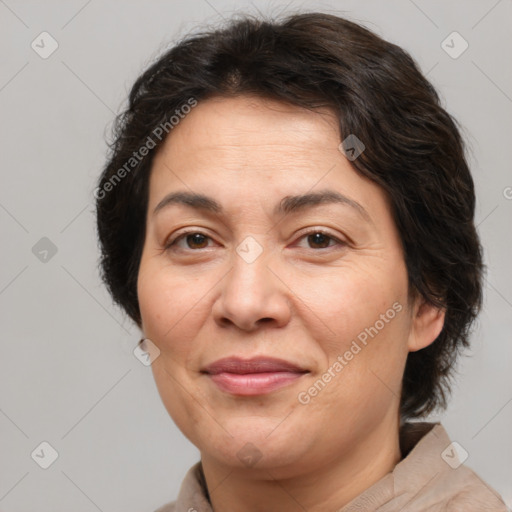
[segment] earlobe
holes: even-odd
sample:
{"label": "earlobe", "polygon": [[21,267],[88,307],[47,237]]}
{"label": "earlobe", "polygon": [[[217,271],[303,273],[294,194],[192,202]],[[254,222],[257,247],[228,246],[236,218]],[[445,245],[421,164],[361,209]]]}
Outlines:
{"label": "earlobe", "polygon": [[423,299],[420,299],[420,302],[415,309],[416,310],[412,320],[412,324],[408,347],[411,352],[420,350],[430,345],[439,335],[443,329],[445,317],[445,309],[433,305],[427,302]]}

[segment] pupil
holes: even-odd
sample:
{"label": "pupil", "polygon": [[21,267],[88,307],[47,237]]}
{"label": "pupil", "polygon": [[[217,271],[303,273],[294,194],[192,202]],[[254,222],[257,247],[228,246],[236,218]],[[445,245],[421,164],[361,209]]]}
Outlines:
{"label": "pupil", "polygon": [[[187,240],[188,238],[189,245],[195,245],[195,246],[199,245],[204,246],[204,241],[205,243],[206,238],[205,236],[199,233],[197,233],[192,235],[188,235]],[[192,242],[190,242],[191,240],[192,238]]]}
{"label": "pupil", "polygon": [[310,242],[314,245],[320,245],[323,247],[327,247],[329,242],[329,237],[326,235],[322,233],[316,233],[312,235],[309,235]]}

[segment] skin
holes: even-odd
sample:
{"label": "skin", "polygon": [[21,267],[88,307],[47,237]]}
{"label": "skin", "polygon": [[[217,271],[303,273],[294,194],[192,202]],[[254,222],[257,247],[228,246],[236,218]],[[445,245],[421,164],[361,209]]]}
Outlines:
{"label": "skin", "polygon": [[[327,110],[315,112],[253,96],[214,98],[199,103],[173,130],[156,155],[151,172],[146,235],[138,277],[138,290],[143,332],[161,351],[151,367],[163,403],[180,430],[199,449],[214,511],[333,511],[343,506],[393,469],[401,457],[398,440],[401,381],[408,352],[429,346],[442,329],[444,313],[416,299],[409,301],[407,273],[400,239],[386,195],[378,185],[358,174],[338,147],[341,140],[335,116]],[[246,358],[263,355],[286,359],[310,371],[288,386],[261,396],[236,396],[220,390],[200,369],[222,357],[237,356]],[[306,405],[297,396],[312,386],[349,348],[352,341],[398,302],[403,307]],[[363,206],[368,218],[347,204],[324,204],[275,217],[274,209],[284,197],[322,190],[337,191]],[[178,191],[201,193],[215,199],[225,209],[223,213],[206,212],[176,203],[153,214],[155,207],[169,193]],[[250,264],[235,249],[250,235],[261,245],[262,253]],[[236,455],[248,442],[262,458],[250,466]],[[184,237],[166,249],[166,243],[188,230],[204,234],[206,238]],[[319,230],[327,232],[328,238],[310,237]]]}

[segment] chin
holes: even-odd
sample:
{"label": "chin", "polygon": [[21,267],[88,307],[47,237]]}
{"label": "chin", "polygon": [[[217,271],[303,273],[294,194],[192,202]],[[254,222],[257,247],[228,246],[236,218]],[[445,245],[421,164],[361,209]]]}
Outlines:
{"label": "chin", "polygon": [[304,438],[304,430],[301,430],[302,434],[298,435],[299,428],[291,422],[286,428],[278,424],[283,418],[278,419],[261,417],[255,418],[246,417],[227,421],[218,420],[225,430],[217,425],[201,432],[210,431],[215,428],[216,434],[200,440],[196,445],[202,453],[224,465],[238,468],[271,470],[280,468],[286,474],[292,470],[296,470],[297,462],[303,460],[308,442]]}

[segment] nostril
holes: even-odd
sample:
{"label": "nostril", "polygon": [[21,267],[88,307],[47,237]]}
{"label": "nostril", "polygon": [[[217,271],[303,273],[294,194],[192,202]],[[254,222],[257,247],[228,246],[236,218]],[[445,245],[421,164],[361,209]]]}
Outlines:
{"label": "nostril", "polygon": [[223,326],[228,326],[234,323],[228,318],[224,317],[220,320],[220,321]]}

